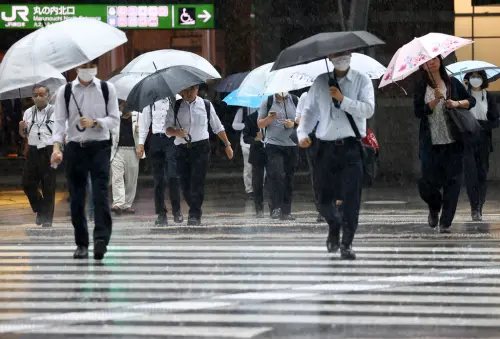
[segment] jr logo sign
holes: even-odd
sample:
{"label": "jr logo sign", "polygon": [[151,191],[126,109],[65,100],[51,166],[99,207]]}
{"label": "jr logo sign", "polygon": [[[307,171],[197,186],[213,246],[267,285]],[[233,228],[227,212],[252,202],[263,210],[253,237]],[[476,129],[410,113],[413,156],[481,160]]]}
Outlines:
{"label": "jr logo sign", "polygon": [[12,12],[10,17],[7,16],[5,12],[1,12],[1,18],[2,20],[7,22],[11,22],[16,20],[18,15],[23,21],[27,22],[28,20],[29,8],[26,6],[12,6]]}

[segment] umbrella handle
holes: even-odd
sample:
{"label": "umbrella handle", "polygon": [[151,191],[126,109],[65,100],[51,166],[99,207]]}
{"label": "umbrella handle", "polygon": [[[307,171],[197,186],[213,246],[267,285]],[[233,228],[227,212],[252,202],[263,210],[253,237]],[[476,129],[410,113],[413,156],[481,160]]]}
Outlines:
{"label": "umbrella handle", "polygon": [[83,132],[87,129],[85,128],[81,128],[77,123],[76,127],[79,132]]}
{"label": "umbrella handle", "polygon": [[192,140],[192,136],[189,134],[184,139],[188,144],[190,144]]}

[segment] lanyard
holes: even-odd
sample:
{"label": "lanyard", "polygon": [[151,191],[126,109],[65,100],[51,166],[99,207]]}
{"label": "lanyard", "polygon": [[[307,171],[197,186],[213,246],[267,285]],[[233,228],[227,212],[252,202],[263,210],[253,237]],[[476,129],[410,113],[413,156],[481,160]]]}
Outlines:
{"label": "lanyard", "polygon": [[[37,121],[37,117],[38,109],[35,104],[34,109],[34,111],[32,121],[32,126],[30,127],[30,131],[31,133],[31,129],[35,124],[38,128],[38,133],[37,131],[38,139],[41,140],[41,134],[40,130],[43,125],[44,124],[48,114],[48,112],[44,115],[43,119],[41,122]],[[45,109],[47,110],[48,106]],[[41,111],[40,112],[41,114]]]}

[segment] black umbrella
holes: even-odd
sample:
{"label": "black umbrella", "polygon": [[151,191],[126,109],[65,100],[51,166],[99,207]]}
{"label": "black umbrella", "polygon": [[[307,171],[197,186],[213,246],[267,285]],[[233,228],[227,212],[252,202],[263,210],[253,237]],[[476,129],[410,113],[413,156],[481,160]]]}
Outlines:
{"label": "black umbrella", "polygon": [[282,51],[276,60],[271,70],[272,71],[324,59],[330,54],[352,51],[386,43],[372,34],[365,31],[349,31],[347,32],[337,32],[321,33],[308,38],[297,43],[289,47]]}
{"label": "black umbrella", "polygon": [[146,77],[134,86],[127,98],[127,108],[136,111],[142,111],[146,107],[153,104],[157,101],[166,98],[170,98],[173,103],[175,100],[175,95],[186,88],[203,83],[214,78],[214,77],[196,68],[189,66],[180,65],[174,66],[160,70]]}
{"label": "black umbrella", "polygon": [[243,72],[241,73],[236,73],[229,76],[225,78],[217,85],[215,89],[217,92],[224,93],[229,93],[239,88],[239,87],[245,78],[250,72]]}

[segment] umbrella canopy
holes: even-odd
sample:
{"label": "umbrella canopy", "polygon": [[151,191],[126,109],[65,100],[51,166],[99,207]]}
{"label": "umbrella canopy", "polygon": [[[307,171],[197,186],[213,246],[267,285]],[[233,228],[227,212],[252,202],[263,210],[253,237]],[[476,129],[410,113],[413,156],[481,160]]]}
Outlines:
{"label": "umbrella canopy", "polygon": [[131,110],[139,111],[161,99],[169,98],[174,102],[176,94],[185,89],[213,79],[214,77],[196,68],[188,66],[173,66],[156,72],[144,78],[134,86],[127,98],[127,108]]}
{"label": "umbrella canopy", "polygon": [[449,75],[457,78],[462,81],[464,77],[467,73],[472,72],[484,70],[486,73],[489,82],[493,82],[500,78],[500,68],[493,64],[484,61],[474,60],[468,60],[459,62],[446,66]]}
{"label": "umbrella canopy", "polygon": [[380,79],[385,73],[387,69],[386,67],[376,60],[364,54],[356,53],[352,53],[351,64],[352,69],[354,69],[369,76],[373,80]]}
{"label": "umbrella canopy", "polygon": [[421,65],[438,56],[445,57],[460,48],[474,42],[473,41],[449,35],[438,33],[429,33],[427,35],[414,39],[409,43],[400,48],[393,57],[381,82],[379,88],[393,82],[402,80],[418,70]]}
{"label": "umbrella canopy", "polygon": [[34,67],[29,63],[33,60],[45,62],[52,66],[60,72],[63,72],[95,59],[109,51],[127,42],[125,33],[103,22],[87,18],[72,18],[41,28],[26,36],[14,44],[7,52],[3,60],[6,68],[13,62],[22,63],[28,67]]}
{"label": "umbrella canopy", "polygon": [[261,104],[263,99],[261,96],[238,96],[238,91],[240,90],[235,90],[225,97],[223,100],[227,105],[234,106],[248,107],[252,108],[256,108],[260,107]]}
{"label": "umbrella canopy", "polygon": [[250,72],[248,71],[249,72],[236,73],[229,76],[225,78],[216,86],[215,90],[218,92],[227,93],[232,92],[237,89],[238,89],[241,84],[245,78]]}
{"label": "umbrella canopy", "polygon": [[365,31],[349,31],[347,32],[337,32],[321,33],[308,38],[297,43],[287,48],[281,52],[276,60],[272,70],[278,70],[284,68],[315,61],[321,59],[325,59],[330,54],[356,50],[386,43],[372,34]]}
{"label": "umbrella canopy", "polygon": [[0,99],[6,99],[23,98],[32,96],[32,89],[35,84],[39,84],[46,85],[53,92],[67,82],[62,74],[50,65],[33,59],[31,54],[27,54],[32,58],[23,60],[19,59],[10,59],[6,60],[0,64]]}
{"label": "umbrella canopy", "polygon": [[166,49],[164,50],[158,50],[142,54],[133,60],[126,66],[123,69],[120,73],[155,73],[157,69],[163,69],[175,66],[189,66],[200,70],[209,75],[214,79],[218,79],[222,77],[217,70],[212,66],[208,60],[196,54],[189,52],[170,49]]}
{"label": "umbrella canopy", "polygon": [[150,74],[144,73],[132,73],[122,74],[120,73],[111,78],[109,81],[115,85],[117,95],[118,99],[127,100],[128,97],[133,87]]}

